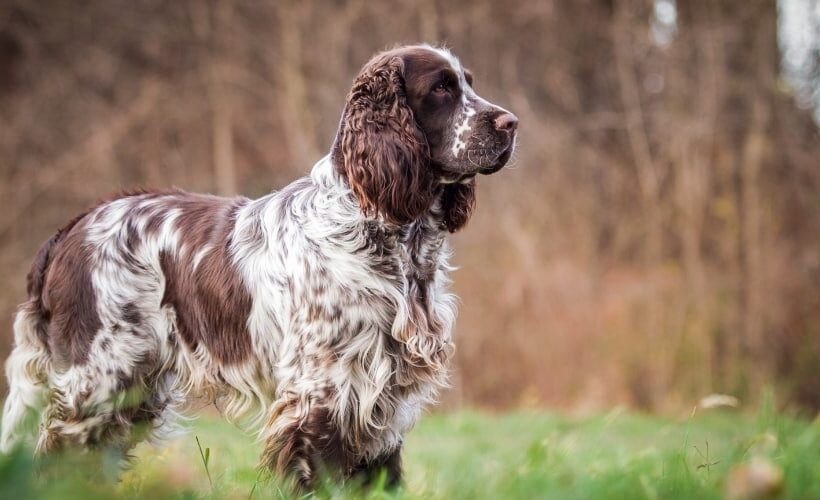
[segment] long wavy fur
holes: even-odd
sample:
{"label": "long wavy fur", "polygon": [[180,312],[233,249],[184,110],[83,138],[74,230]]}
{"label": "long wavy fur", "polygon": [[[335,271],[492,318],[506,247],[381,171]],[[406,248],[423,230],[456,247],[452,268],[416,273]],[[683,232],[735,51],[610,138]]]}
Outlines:
{"label": "long wavy fur", "polygon": [[386,55],[371,61],[360,74],[349,93],[338,138],[342,161],[337,163],[359,201],[362,211],[367,215],[383,217],[386,221],[400,225],[412,222],[429,209],[433,198],[435,177],[430,165],[428,145],[422,131],[418,128],[412,112],[406,101],[402,58]]}

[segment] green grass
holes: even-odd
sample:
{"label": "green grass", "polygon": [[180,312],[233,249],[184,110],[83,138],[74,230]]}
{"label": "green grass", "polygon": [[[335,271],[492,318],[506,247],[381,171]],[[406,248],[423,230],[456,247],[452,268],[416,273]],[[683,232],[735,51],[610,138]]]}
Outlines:
{"label": "green grass", "polygon": [[[318,496],[340,498],[354,497],[387,498],[626,498],[723,498],[726,484],[731,472],[758,456],[783,474],[777,482],[782,498],[820,498],[820,424],[778,415],[764,409],[757,416],[725,412],[703,412],[678,421],[620,411],[589,418],[572,418],[549,413],[521,412],[493,415],[474,411],[426,416],[409,436],[405,451],[406,486],[394,493],[377,489],[365,492],[326,487]],[[0,498],[155,498],[250,498],[278,498],[287,497],[276,484],[259,475],[255,468],[259,446],[244,432],[213,417],[197,419],[188,434],[164,448],[138,447],[136,464],[117,482],[103,478],[112,476],[113,462],[105,457],[88,465],[88,457],[62,457],[54,463],[35,464],[26,453],[0,458]]]}

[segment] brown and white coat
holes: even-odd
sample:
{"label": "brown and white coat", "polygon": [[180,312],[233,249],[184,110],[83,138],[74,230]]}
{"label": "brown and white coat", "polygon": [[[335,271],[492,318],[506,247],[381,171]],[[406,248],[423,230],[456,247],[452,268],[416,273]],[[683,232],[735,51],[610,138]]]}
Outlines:
{"label": "brown and white coat", "polygon": [[364,67],[349,95],[333,150],[315,165],[310,175],[260,199],[226,198],[175,191],[129,193],[101,203],[69,223],[40,248],[29,276],[28,301],[20,307],[15,320],[15,347],[5,367],[11,390],[5,404],[0,445],[6,451],[19,441],[21,424],[32,411],[43,411],[37,449],[43,453],[67,445],[112,446],[126,453],[140,438],[163,436],[176,427],[177,415],[194,396],[213,398],[228,417],[237,418],[255,409],[264,446],[262,465],[282,474],[292,474],[302,486],[310,486],[321,468],[345,478],[386,468],[393,483],[399,479],[399,455],[404,435],[446,382],[455,310],[454,297],[448,291],[449,252],[445,236],[465,225],[474,206],[475,174],[495,172],[505,164],[514,148],[516,117],[474,95],[470,76],[447,50],[415,45],[379,54]]}

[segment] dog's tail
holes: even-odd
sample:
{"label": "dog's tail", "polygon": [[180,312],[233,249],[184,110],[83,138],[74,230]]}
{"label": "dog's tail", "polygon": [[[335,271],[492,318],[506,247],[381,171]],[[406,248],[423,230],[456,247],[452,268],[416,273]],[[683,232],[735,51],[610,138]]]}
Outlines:
{"label": "dog's tail", "polygon": [[46,403],[48,392],[48,376],[52,366],[47,334],[48,319],[43,302],[43,292],[47,273],[55,247],[76,222],[76,220],[52,236],[39,250],[35,258],[28,276],[28,301],[20,306],[16,314],[14,325],[14,346],[5,366],[9,392],[4,404],[0,434],[0,452],[7,453],[12,450],[29,427],[37,413]]}

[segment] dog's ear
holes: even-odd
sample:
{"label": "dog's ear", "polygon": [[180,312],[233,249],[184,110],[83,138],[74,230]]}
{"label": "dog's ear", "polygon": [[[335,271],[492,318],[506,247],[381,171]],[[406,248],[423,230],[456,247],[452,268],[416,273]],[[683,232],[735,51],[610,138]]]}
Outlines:
{"label": "dog's ear", "polygon": [[443,215],[442,220],[442,224],[444,228],[452,234],[464,227],[472,214],[476,203],[476,180],[473,178],[463,183],[448,184],[444,186],[441,201],[441,207]]}
{"label": "dog's ear", "polygon": [[386,221],[397,224],[406,224],[416,219],[429,209],[433,197],[434,177],[430,167],[429,149],[424,134],[417,126],[412,111],[407,103],[402,60],[399,56],[385,56],[371,61],[358,76],[348,97],[334,148],[333,159],[358,199],[362,211],[367,215],[382,216]]}

